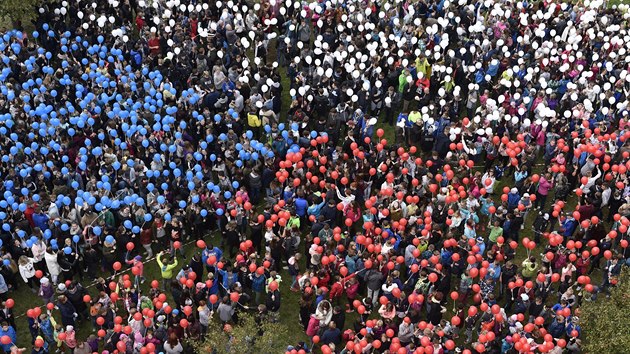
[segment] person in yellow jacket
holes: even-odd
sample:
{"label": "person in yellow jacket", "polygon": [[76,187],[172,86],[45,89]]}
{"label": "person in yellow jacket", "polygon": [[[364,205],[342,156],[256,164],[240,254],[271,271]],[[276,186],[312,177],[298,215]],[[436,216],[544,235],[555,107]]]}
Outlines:
{"label": "person in yellow jacket", "polygon": [[164,253],[163,251],[158,254],[156,259],[160,268],[161,274],[163,279],[162,284],[163,289],[165,290],[167,285],[166,283],[170,281],[173,277],[173,272],[178,265],[177,257],[173,259],[173,263],[169,263],[170,259],[170,255],[165,262],[161,259]]}

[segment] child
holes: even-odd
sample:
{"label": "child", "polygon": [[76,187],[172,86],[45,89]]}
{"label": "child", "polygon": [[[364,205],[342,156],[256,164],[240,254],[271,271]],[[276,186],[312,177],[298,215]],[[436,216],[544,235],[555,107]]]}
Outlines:
{"label": "child", "polygon": [[65,336],[65,341],[64,339],[65,344],[70,350],[72,353],[76,347],[77,343],[76,337],[76,333],[73,326],[69,325],[66,327]]}
{"label": "child", "polygon": [[49,345],[55,343],[54,334],[54,326],[52,317],[45,313],[41,313],[39,320],[39,327],[44,339]]}
{"label": "child", "polygon": [[40,280],[40,285],[39,296],[42,298],[45,305],[53,301],[54,293],[54,289],[51,282],[50,281],[47,277],[42,277]]}
{"label": "child", "polygon": [[66,335],[64,334],[61,339],[60,336],[63,332],[63,329],[62,324],[58,323],[57,322],[54,326],[53,338],[55,341],[56,347],[61,351],[63,351],[64,340],[63,342],[62,338]]}
{"label": "child", "polygon": [[137,289],[141,283],[142,285],[145,281],[145,277],[143,276],[143,272],[144,266],[142,261],[142,257],[140,255],[136,255],[132,260],[126,260],[126,263],[132,265],[132,271],[135,276],[134,281],[134,283]]}

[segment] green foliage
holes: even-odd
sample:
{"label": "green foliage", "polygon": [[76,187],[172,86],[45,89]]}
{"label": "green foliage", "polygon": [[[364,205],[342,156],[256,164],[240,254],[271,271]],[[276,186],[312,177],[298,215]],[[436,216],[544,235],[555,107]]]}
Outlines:
{"label": "green foliage", "polygon": [[38,5],[42,4],[42,0],[0,0],[0,19],[8,19],[14,21],[20,21],[24,24],[33,19],[37,16],[38,12],[37,11]]}
{"label": "green foliage", "polygon": [[272,322],[267,319],[262,320],[258,323],[255,316],[248,314],[241,313],[239,316],[239,321],[238,325],[233,325],[229,334],[225,331],[221,323],[217,321],[212,321],[209,325],[205,341],[191,341],[190,344],[195,348],[195,352],[201,353],[224,354],[234,353],[251,354],[272,354],[284,352],[288,344],[283,340],[289,336],[288,328],[284,325],[278,322]]}
{"label": "green foliage", "polygon": [[630,345],[630,318],[627,313],[630,313],[630,271],[626,269],[623,272],[619,280],[618,286],[612,289],[610,298],[605,298],[603,293],[599,295],[597,301],[591,302],[584,302],[581,308],[581,325],[584,337],[583,348],[585,353],[625,353]]}

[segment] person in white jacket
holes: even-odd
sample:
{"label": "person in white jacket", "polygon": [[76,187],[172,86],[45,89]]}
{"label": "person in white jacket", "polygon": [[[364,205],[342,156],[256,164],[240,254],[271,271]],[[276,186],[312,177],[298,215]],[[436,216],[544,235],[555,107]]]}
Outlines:
{"label": "person in white jacket", "polygon": [[46,264],[52,283],[56,285],[58,281],[58,277],[61,272],[61,269],[58,263],[57,258],[57,253],[50,247],[48,247],[45,253],[44,257]]}
{"label": "person in white jacket", "polygon": [[36,269],[43,270],[45,269],[45,261],[44,259],[47,246],[39,236],[37,241],[33,243],[31,249],[33,256],[33,261]]}
{"label": "person in white jacket", "polygon": [[37,285],[35,277],[35,268],[33,262],[33,258],[25,256],[21,256],[18,261],[19,269],[20,274],[25,283],[30,287],[32,292],[35,293],[37,292]]}

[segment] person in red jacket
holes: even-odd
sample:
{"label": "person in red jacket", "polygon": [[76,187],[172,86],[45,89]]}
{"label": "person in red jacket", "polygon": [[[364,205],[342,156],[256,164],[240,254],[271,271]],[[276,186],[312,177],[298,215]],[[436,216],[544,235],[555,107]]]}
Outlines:
{"label": "person in red jacket", "polygon": [[346,306],[346,312],[349,313],[353,312],[354,310],[352,305],[354,300],[356,299],[359,287],[359,283],[355,277],[351,277],[345,284],[346,294],[348,302]]}
{"label": "person in red jacket", "polygon": [[26,202],[27,206],[26,210],[24,211],[24,215],[25,217],[28,221],[31,227],[35,227],[35,225],[33,219],[33,215],[37,206],[38,205],[30,200]]}
{"label": "person in red jacket", "polygon": [[148,42],[150,53],[155,56],[159,55],[161,50],[160,47],[160,41],[157,35],[158,34],[153,33],[151,38]]}
{"label": "person in red jacket", "polygon": [[339,304],[339,300],[340,300],[344,292],[344,286],[342,282],[342,279],[340,275],[336,275],[335,278],[335,282],[332,284],[329,296],[330,301],[335,305]]}

